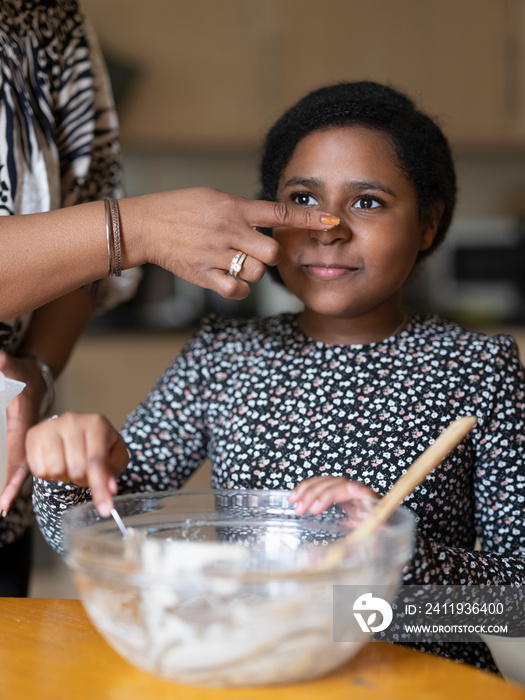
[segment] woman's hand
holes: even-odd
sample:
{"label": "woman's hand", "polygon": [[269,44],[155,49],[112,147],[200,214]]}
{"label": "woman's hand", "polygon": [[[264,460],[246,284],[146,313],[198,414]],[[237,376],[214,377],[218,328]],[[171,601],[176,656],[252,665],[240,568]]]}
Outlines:
{"label": "woman's hand", "polygon": [[[276,240],[257,231],[256,227],[272,228],[277,227],[324,230],[331,228],[339,222],[338,218],[315,210],[303,208],[290,204],[250,200],[208,188],[191,188],[176,191],[141,196],[119,201],[124,247],[124,266],[128,267],[149,262],[165,268],[184,280],[215,291],[226,298],[242,299],[248,296],[250,289],[249,284],[262,278],[268,265],[275,265],[279,261],[280,247]],[[240,251],[248,255],[237,278],[228,275],[232,259]]]}
{"label": "woman's hand", "polygon": [[296,512],[301,515],[306,513],[319,514],[335,503],[341,504],[351,500],[357,500],[369,497],[378,498],[378,495],[361,482],[351,481],[343,477],[323,476],[303,480],[294,488],[289,497],[289,501],[294,504]]}
{"label": "woman's hand", "polygon": [[60,417],[42,422],[30,429],[26,439],[26,457],[29,468],[33,475],[45,480],[66,482],[90,488],[95,506],[102,517],[108,517],[113,504],[113,497],[117,492],[117,477],[125,468],[129,460],[129,454],[124,442],[117,431],[106,418],[98,414],[66,413]]}
{"label": "woman's hand", "polygon": [[7,430],[7,452],[8,456],[7,473],[7,485],[0,497],[0,510],[8,511],[13,501],[20,491],[29,473],[26,461],[25,448],[25,440],[27,431],[38,419],[40,407],[46,389],[42,376],[38,367],[33,359],[14,357],[0,350],[0,371],[8,378],[24,382],[26,386],[21,394],[11,400],[7,408],[6,420]]}

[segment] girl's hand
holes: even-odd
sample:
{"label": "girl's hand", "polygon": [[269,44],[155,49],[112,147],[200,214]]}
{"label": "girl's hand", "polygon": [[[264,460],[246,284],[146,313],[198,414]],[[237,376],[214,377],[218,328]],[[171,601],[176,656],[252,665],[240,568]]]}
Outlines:
{"label": "girl's hand", "polygon": [[306,513],[319,514],[335,503],[344,503],[350,500],[369,497],[378,498],[378,495],[361,482],[351,481],[343,477],[322,476],[304,480],[297,485],[289,496],[289,501],[295,504],[295,511],[301,515]]}
{"label": "girl's hand", "polygon": [[104,416],[94,414],[66,413],[60,417],[40,423],[29,430],[26,441],[26,457],[31,473],[35,476],[45,480],[67,482],[90,488],[95,506],[102,517],[109,517],[113,502],[113,497],[117,492],[117,477],[125,468],[129,460],[129,454],[124,442],[117,431]]}

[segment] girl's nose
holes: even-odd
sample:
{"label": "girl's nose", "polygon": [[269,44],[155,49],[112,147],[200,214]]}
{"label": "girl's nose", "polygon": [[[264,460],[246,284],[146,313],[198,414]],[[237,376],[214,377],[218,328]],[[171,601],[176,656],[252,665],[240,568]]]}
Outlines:
{"label": "girl's nose", "polygon": [[329,245],[346,242],[351,238],[352,234],[349,226],[341,219],[338,225],[329,230],[324,231],[320,230],[311,230],[310,233],[312,239],[323,245]]}

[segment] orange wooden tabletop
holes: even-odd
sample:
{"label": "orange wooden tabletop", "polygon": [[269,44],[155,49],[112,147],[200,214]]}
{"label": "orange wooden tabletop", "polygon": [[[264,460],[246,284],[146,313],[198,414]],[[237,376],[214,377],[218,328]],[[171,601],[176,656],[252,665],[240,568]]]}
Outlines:
{"label": "orange wooden tabletop", "polygon": [[385,643],[373,642],[364,647],[356,657],[334,673],[319,679],[301,684],[247,688],[202,688],[176,684],[156,678],[131,666],[109,647],[90,622],[80,602],[74,600],[0,598],[0,698],[7,700],[184,700],[260,700],[271,696],[272,700],[318,700],[326,697],[332,700],[387,700],[482,699],[525,699],[525,689],[506,682],[494,675],[431,655]]}

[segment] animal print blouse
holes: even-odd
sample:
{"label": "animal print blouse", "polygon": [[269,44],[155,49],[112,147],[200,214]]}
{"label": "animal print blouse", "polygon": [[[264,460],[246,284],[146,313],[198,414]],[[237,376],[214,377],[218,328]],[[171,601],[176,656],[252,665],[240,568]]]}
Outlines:
{"label": "animal print blouse", "polygon": [[[123,183],[117,119],[105,66],[95,35],[74,1],[2,0],[0,4],[0,216],[37,213],[95,200],[123,196]],[[32,519],[31,498],[27,495],[16,499],[7,517],[0,519],[0,545],[17,539]],[[126,271],[124,278],[103,280],[95,291],[101,307],[109,307],[132,296],[139,280],[139,271]],[[0,348],[14,355],[30,323],[31,313],[12,319],[0,319]],[[104,224],[101,220],[101,236],[104,236]]]}

